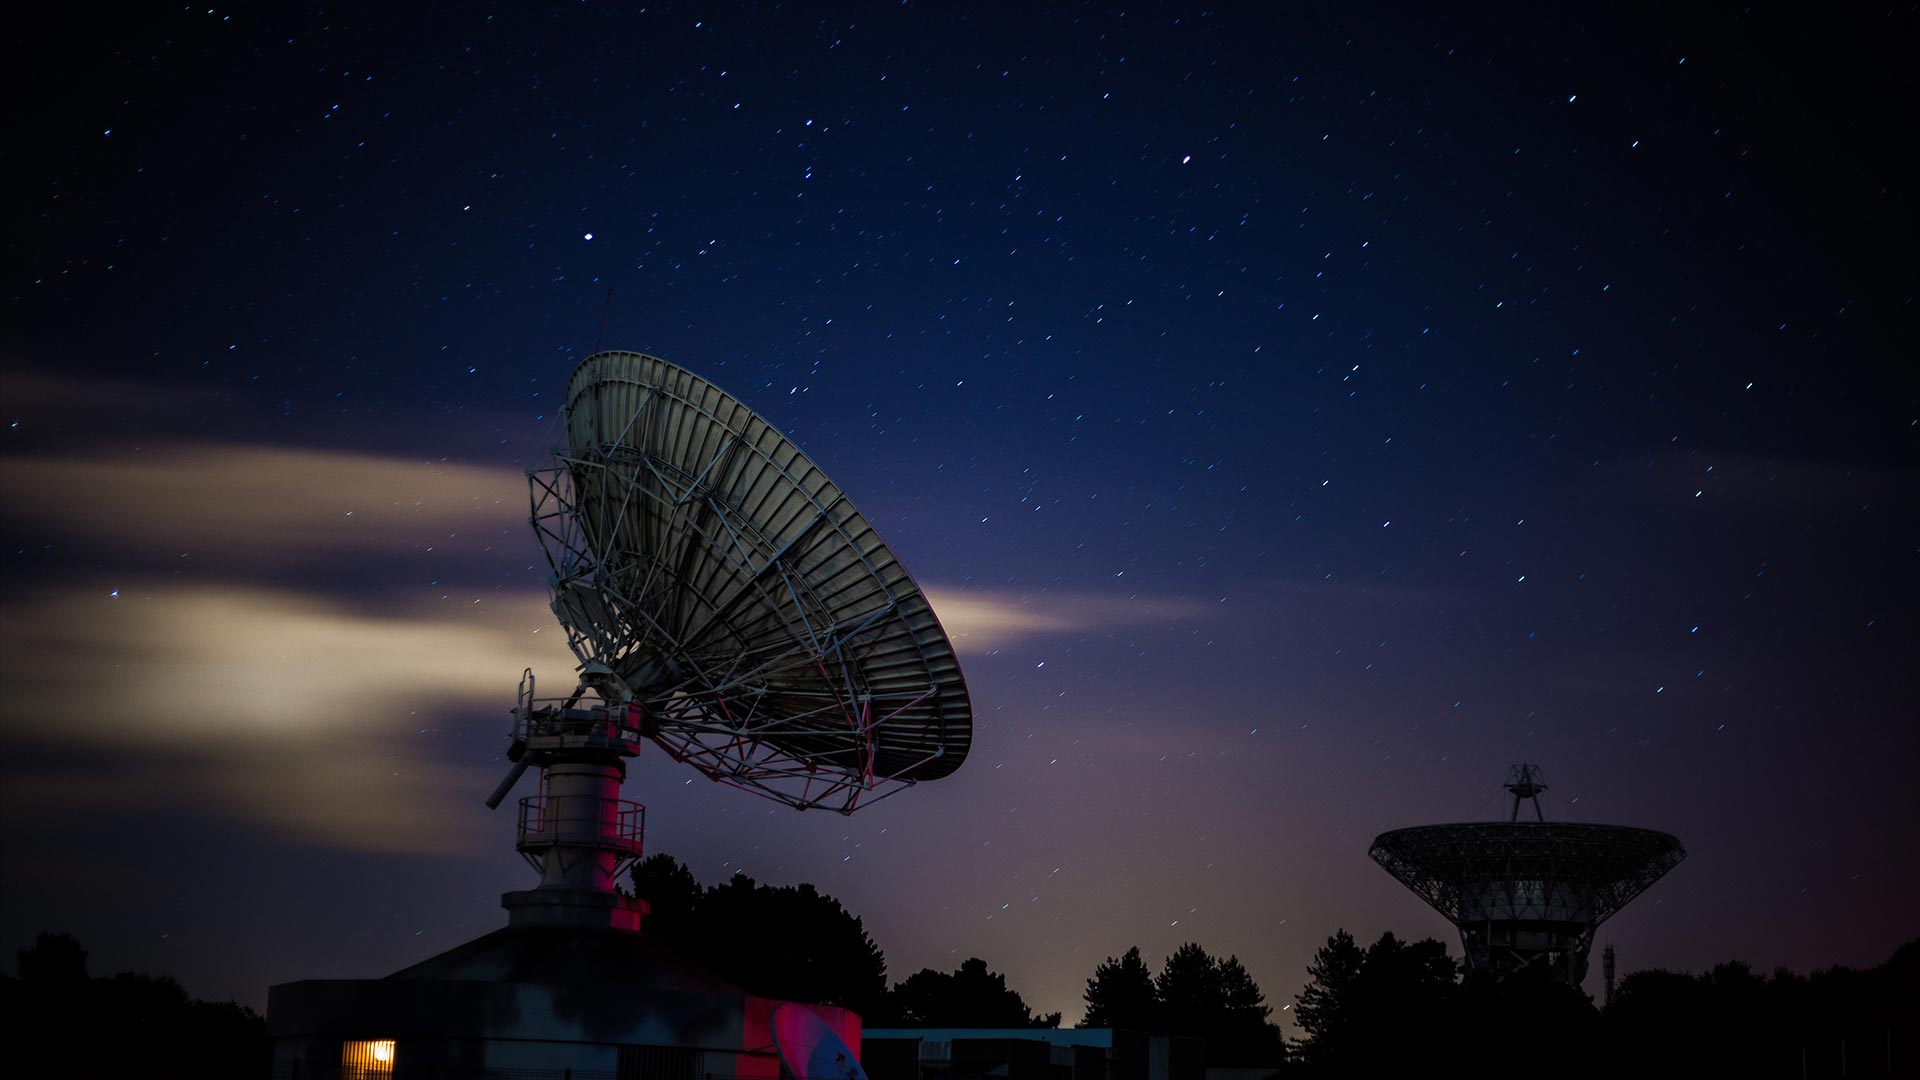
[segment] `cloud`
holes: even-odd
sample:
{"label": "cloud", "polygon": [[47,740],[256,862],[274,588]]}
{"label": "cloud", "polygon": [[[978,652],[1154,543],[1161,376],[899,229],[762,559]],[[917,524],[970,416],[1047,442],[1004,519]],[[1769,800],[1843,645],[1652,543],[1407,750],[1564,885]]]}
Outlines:
{"label": "cloud", "polygon": [[110,596],[108,589],[46,589],[11,604],[0,632],[0,728],[10,743],[64,745],[118,761],[96,772],[83,764],[69,776],[12,775],[7,800],[58,799],[138,806],[194,805],[288,832],[305,841],[369,851],[444,851],[464,845],[463,828],[481,825],[479,816],[453,812],[481,798],[495,779],[485,772],[495,746],[473,746],[467,725],[447,721],[460,714],[498,718],[472,734],[485,740],[504,733],[518,673],[530,665],[571,686],[572,661],[540,593],[405,601],[402,614],[371,614],[295,592],[238,586],[180,585]]}
{"label": "cloud", "polygon": [[[193,552],[194,579],[124,572],[112,582],[11,587],[0,632],[0,737],[5,742],[3,807],[12,822],[59,807],[190,810],[246,821],[298,842],[355,850],[432,853],[492,848],[487,816],[471,811],[496,780],[507,714],[519,673],[530,665],[561,693],[572,688],[573,661],[541,591],[461,591],[349,601],[253,578],[263,563],[299,568],[302,559],[341,551],[377,557],[438,545],[444,558],[450,533],[532,548],[524,475],[513,469],[315,448],[156,441],[68,459],[16,453],[0,459],[0,501],[10,518],[117,553]],[[934,587],[929,597],[959,651],[975,655],[1034,638],[1156,627],[1213,612],[1178,598]]]}
{"label": "cloud", "polygon": [[9,456],[0,468],[0,501],[12,517],[117,546],[158,546],[218,555],[287,557],[291,554],[330,550],[388,551],[433,543],[458,530],[503,529],[523,523],[528,511],[525,477],[518,470],[443,462],[427,462],[347,452],[249,445],[166,444],[146,450],[124,450],[111,457],[62,460]]}
{"label": "cloud", "polygon": [[[15,753],[5,783],[8,817],[72,804],[133,809],[187,807],[267,827],[294,840],[346,849],[397,852],[485,851],[495,843],[484,816],[470,811],[496,780],[497,758],[519,672],[532,666],[550,690],[571,689],[574,662],[541,591],[400,597],[376,611],[283,588],[205,582],[122,588],[116,598],[108,586],[43,588],[12,598],[0,631],[0,733]],[[1038,636],[1157,623],[1194,614],[1200,606],[1181,601],[933,589],[933,603],[962,652],[979,652]],[[55,763],[22,770],[20,752]]]}
{"label": "cloud", "polygon": [[1206,606],[1179,598],[1047,591],[1035,592],[973,590],[931,586],[925,590],[930,603],[957,651],[964,655],[985,653],[1015,643],[1049,635],[1084,634],[1121,628],[1155,626],[1199,615]]}
{"label": "cloud", "polygon": [[[453,537],[524,536],[528,504],[525,475],[516,469],[309,448],[165,441],[74,460],[12,454],[0,460],[0,501],[9,517],[118,551],[191,551],[204,575],[210,559],[227,558],[236,564],[213,573],[233,577],[246,565],[332,552],[392,554],[440,546],[444,556]],[[1158,625],[1197,614],[1206,606],[1177,598],[1049,591],[985,590],[933,587],[928,595],[957,649],[976,654],[1039,636]]]}

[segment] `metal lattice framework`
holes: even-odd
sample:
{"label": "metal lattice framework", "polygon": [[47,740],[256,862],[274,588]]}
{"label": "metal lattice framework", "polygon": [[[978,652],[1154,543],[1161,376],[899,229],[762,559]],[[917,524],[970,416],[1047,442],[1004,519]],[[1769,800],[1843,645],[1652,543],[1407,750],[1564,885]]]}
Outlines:
{"label": "metal lattice framework", "polygon": [[1369,856],[1461,930],[1468,969],[1504,974],[1532,964],[1543,964],[1575,984],[1584,979],[1595,929],[1686,857],[1680,841],[1669,834],[1641,828],[1540,820],[1517,821],[1520,800],[1532,798],[1538,811],[1538,793],[1545,790],[1527,765],[1506,788],[1515,795],[1514,820],[1431,825],[1389,831],[1375,838]]}
{"label": "metal lattice framework", "polygon": [[802,808],[822,806],[846,812],[915,782],[947,776],[963,762],[971,740],[971,707],[952,647],[921,591],[851,503],[802,452],[753,410],[691,373],[651,355],[603,351],[582,362],[569,384],[566,412],[568,445],[548,468],[530,473],[532,520],[552,572],[553,607],[585,672],[608,671],[628,693],[647,738],[714,779]]}

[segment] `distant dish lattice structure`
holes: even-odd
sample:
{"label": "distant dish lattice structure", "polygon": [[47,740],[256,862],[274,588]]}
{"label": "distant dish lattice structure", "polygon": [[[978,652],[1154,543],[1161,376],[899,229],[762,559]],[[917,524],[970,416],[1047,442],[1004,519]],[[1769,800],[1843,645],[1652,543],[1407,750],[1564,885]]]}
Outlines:
{"label": "distant dish lattice structure", "polygon": [[925,597],[864,517],[806,455],[756,412],[690,371],[646,354],[608,350],[582,361],[568,384],[564,417],[567,441],[548,466],[530,471],[531,519],[551,572],[552,607],[581,666],[579,685],[567,699],[537,699],[530,672],[524,677],[508,754],[516,765],[488,802],[497,806],[530,763],[542,767],[542,793],[522,801],[520,850],[542,871],[542,888],[609,893],[621,870],[640,854],[643,807],[617,799],[624,763],[647,740],[711,778],[802,809],[826,808],[845,813],[918,782],[948,776],[964,762],[971,740],[971,706],[953,648]]}
{"label": "distant dish lattice structure", "polygon": [[[1504,787],[1513,799],[1507,821],[1429,825],[1389,831],[1375,838],[1369,854],[1375,861],[1454,924],[1461,934],[1467,969],[1503,976],[1531,967],[1543,967],[1574,986],[1584,981],[1596,928],[1669,871],[1686,856],[1680,841],[1672,835],[1647,829],[1546,820],[1539,798],[1547,789],[1534,765],[1522,764],[1511,769]],[[1521,806],[1531,801],[1535,820],[1521,820]]]}

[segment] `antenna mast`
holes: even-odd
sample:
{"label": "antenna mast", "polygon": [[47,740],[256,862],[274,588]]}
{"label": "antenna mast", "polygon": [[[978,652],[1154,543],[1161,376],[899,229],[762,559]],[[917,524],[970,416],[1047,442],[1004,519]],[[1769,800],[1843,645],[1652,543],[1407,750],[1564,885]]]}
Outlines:
{"label": "antenna mast", "polygon": [[1522,762],[1509,773],[1510,778],[1504,786],[1514,797],[1509,822],[1517,821],[1522,801],[1531,799],[1536,815],[1536,820],[1544,822],[1544,814],[1538,796],[1547,790],[1547,785],[1537,781],[1534,765]]}

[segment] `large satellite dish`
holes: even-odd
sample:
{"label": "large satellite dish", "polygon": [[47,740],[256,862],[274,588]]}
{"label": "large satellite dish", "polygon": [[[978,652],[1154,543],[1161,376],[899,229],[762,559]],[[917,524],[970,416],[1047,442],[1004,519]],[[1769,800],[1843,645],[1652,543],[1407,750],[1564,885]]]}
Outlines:
{"label": "large satellite dish", "polygon": [[803,809],[825,807],[845,813],[920,781],[946,777],[965,761],[971,738],[971,706],[952,646],[924,596],[868,522],[815,464],[766,419],[707,381],[662,359],[634,352],[605,351],[582,361],[569,382],[564,415],[567,441],[549,466],[530,472],[533,523],[551,571],[552,606],[580,663],[581,685],[566,699],[543,704],[525,677],[508,756],[517,764],[488,802],[496,806],[530,763],[543,767],[543,795],[522,803],[521,850],[543,870],[543,885],[600,888],[571,871],[590,827],[607,834],[595,881],[612,876],[639,852],[639,806],[616,799],[624,764],[645,738],[714,779]]}
{"label": "large satellite dish", "polygon": [[566,409],[568,449],[552,469],[533,474],[534,520],[553,573],[554,608],[582,665],[606,668],[631,690],[649,738],[710,776],[804,808],[823,804],[850,811],[864,793],[884,785],[943,777],[961,765],[970,743],[970,705],[953,649],[924,596],[869,524],[821,470],[766,420],[704,379],[658,358],[630,352],[601,352],[581,364],[570,381]]}

